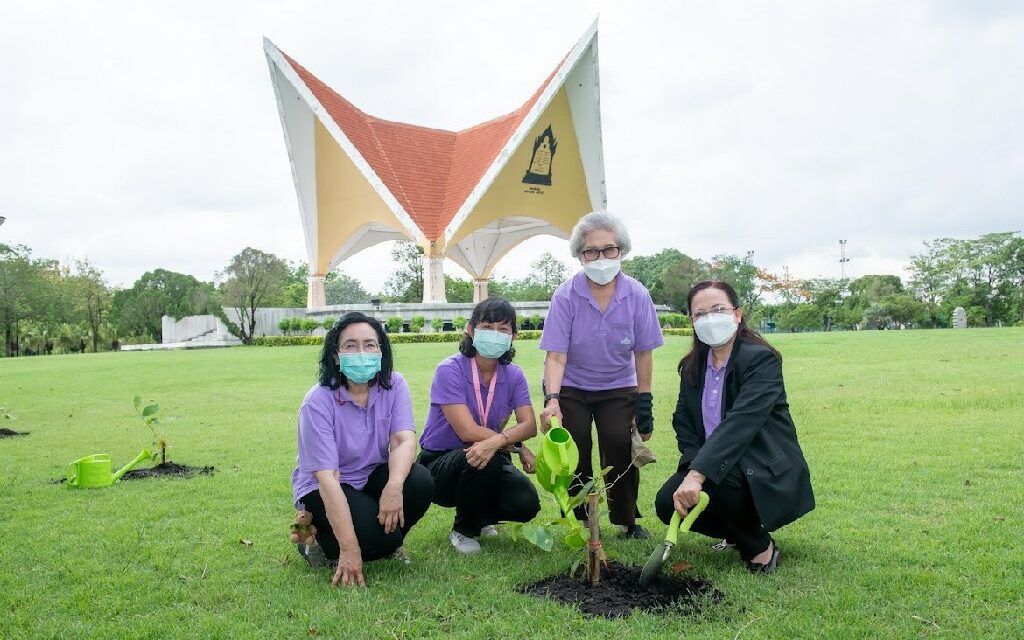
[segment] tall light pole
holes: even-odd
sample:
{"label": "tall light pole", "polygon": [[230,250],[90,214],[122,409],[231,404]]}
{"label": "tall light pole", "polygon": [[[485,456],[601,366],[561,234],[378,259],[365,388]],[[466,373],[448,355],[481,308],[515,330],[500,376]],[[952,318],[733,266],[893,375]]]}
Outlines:
{"label": "tall light pole", "polygon": [[839,241],[841,253],[840,261],[841,271],[841,279],[845,281],[845,266],[850,260],[846,255],[846,246],[847,240],[841,238]]}

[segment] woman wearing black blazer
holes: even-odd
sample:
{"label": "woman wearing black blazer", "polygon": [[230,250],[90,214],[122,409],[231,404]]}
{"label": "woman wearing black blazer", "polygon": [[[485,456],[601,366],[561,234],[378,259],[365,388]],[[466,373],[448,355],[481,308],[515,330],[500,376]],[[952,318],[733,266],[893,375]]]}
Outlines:
{"label": "woman wearing black blazer", "polygon": [[688,306],[695,330],[692,349],[679,363],[681,383],[673,424],[681,457],[677,470],[658,492],[655,503],[659,518],[668,524],[673,510],[684,516],[697,502],[701,489],[709,494],[710,504],[695,522],[692,529],[709,536],[723,538],[734,544],[752,573],[774,573],[781,553],[769,533],[814,509],[814,499],[809,473],[788,407],[779,353],[745,323],[737,294],[728,283],[707,280],[694,286],[688,294]]}

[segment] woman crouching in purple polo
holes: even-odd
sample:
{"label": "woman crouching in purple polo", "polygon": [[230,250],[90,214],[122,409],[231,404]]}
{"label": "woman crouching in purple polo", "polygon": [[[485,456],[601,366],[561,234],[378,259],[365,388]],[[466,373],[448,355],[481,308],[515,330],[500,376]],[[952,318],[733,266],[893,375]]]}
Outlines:
{"label": "woman crouching in purple polo", "polygon": [[[640,470],[632,464],[632,433],[635,429],[645,442],[653,434],[652,395],[653,351],[664,343],[651,295],[640,282],[620,272],[620,261],[631,249],[630,239],[620,220],[604,212],[593,212],[580,219],[569,238],[571,254],[580,260],[583,270],[558,287],[553,294],[539,347],[547,352],[544,365],[545,407],[541,415],[542,431],[548,431],[551,417],[556,417],[571,434],[581,453],[573,487],[576,491],[592,477],[592,421],[596,426],[601,468],[613,467],[607,478],[610,519],[629,539],[651,537],[636,521]],[[575,516],[585,518],[584,508],[579,507]]]}
{"label": "woman crouching in purple polo", "polygon": [[[515,354],[511,344],[517,329],[514,308],[503,298],[488,298],[475,306],[459,347],[459,353],[446,358],[437,367],[430,391],[430,409],[421,439],[420,463],[428,468],[434,480],[433,502],[441,506],[455,508],[455,518],[449,541],[459,553],[470,554],[480,552],[479,537],[498,535],[494,525],[501,521],[527,522],[535,517],[540,508],[539,496],[531,481],[511,463],[510,448],[518,449],[524,470],[533,474],[535,459],[531,451],[519,443],[536,435],[535,417],[526,380],[521,368],[511,362]],[[505,430],[505,425],[514,413],[515,425]]]}
{"label": "woman crouching in purple polo", "polygon": [[433,484],[428,470],[413,462],[416,454],[415,425],[409,388],[402,375],[393,371],[392,349],[386,334],[378,321],[356,311],[344,315],[326,334],[320,361],[319,382],[306,394],[298,415],[298,461],[292,476],[293,492],[297,507],[311,513],[318,545],[299,545],[299,550],[314,567],[338,559],[332,584],[365,586],[361,563],[393,555],[406,559],[401,549],[405,537],[430,506]]}

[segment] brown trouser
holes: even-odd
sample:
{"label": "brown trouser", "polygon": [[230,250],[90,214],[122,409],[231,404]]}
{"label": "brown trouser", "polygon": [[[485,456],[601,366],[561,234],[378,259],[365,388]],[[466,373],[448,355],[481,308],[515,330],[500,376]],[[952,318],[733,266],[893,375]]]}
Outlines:
{"label": "brown trouser", "polygon": [[[632,422],[637,395],[637,386],[599,391],[589,391],[562,386],[559,402],[563,418],[563,425],[570,433],[579,449],[580,459],[574,482],[569,489],[571,494],[577,493],[582,485],[593,477],[592,460],[592,422],[596,427],[601,469],[611,466],[612,470],[605,478],[605,483],[612,486],[607,495],[611,524],[631,526],[640,515],[636,507],[639,484],[639,470],[632,465],[631,438]],[[586,509],[582,506],[575,510],[576,518],[586,519]]]}

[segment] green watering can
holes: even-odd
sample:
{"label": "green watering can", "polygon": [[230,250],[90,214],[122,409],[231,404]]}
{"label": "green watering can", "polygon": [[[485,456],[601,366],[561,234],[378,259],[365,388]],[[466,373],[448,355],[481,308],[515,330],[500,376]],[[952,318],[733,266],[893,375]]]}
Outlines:
{"label": "green watering can", "polygon": [[536,474],[539,482],[543,488],[554,496],[564,514],[570,514],[568,490],[579,462],[579,451],[569,432],[565,428],[558,426],[556,421],[552,420],[552,426],[544,436],[536,462]]}
{"label": "green watering can", "polygon": [[133,467],[144,461],[152,459],[152,454],[144,449],[134,460],[113,474],[109,454],[97,454],[85,457],[68,464],[67,481],[67,486],[71,488],[97,488],[111,486]]}

